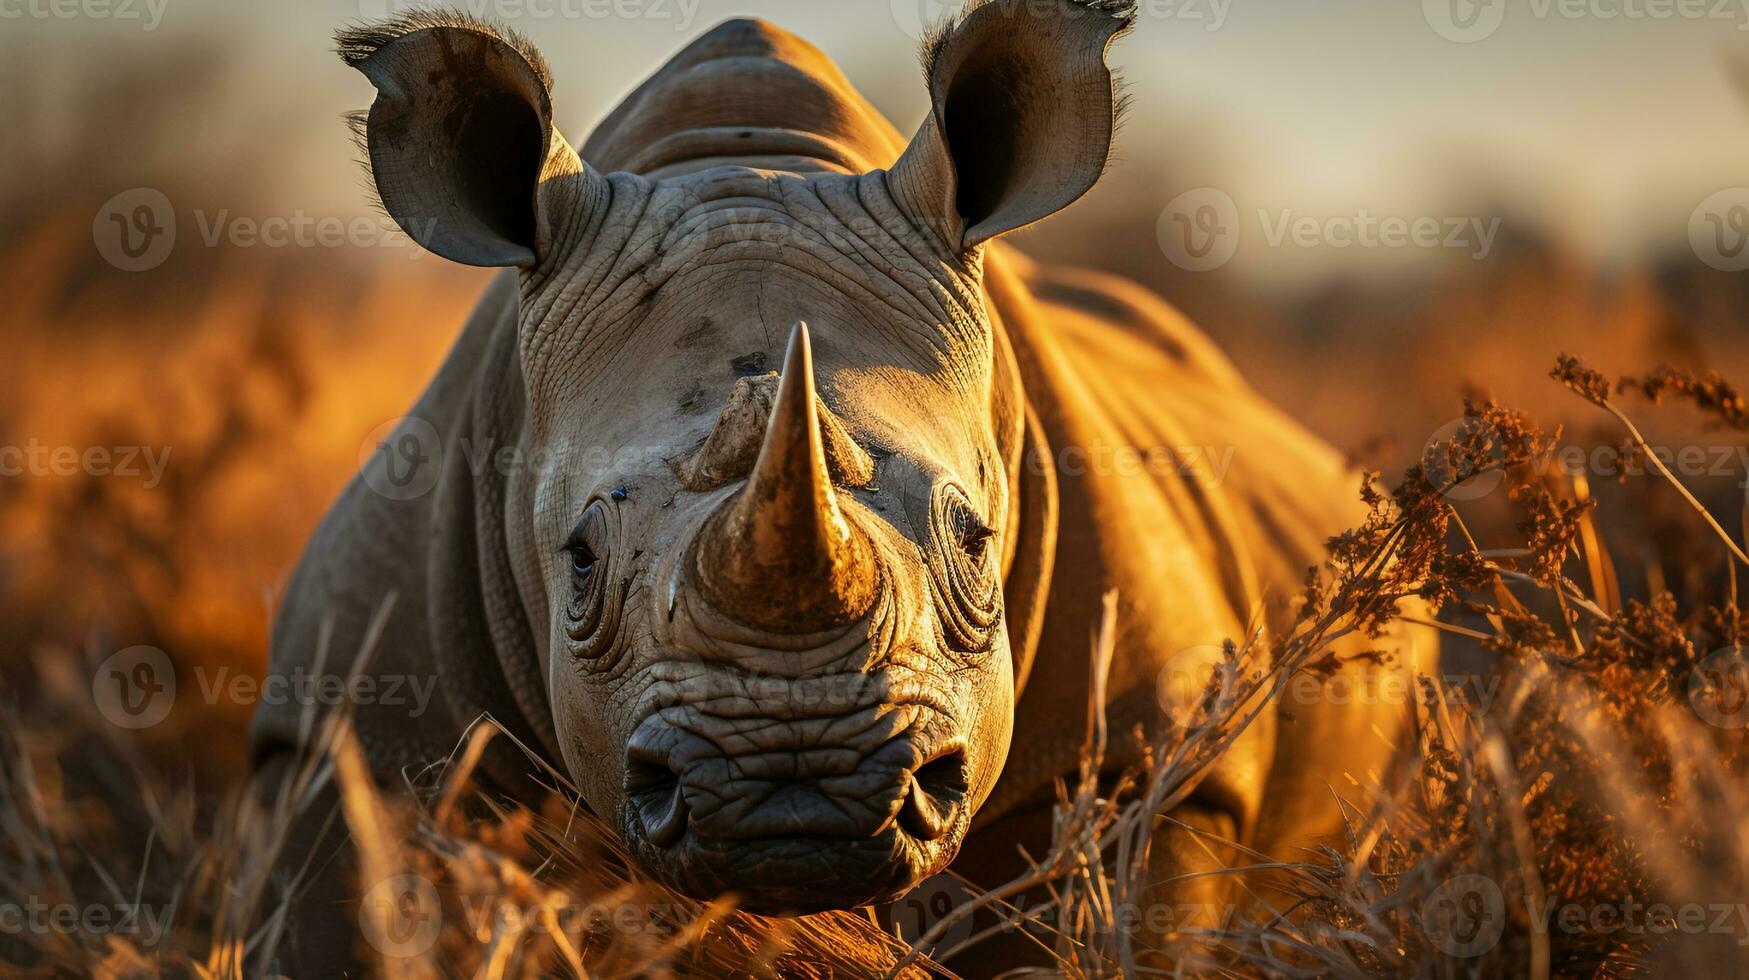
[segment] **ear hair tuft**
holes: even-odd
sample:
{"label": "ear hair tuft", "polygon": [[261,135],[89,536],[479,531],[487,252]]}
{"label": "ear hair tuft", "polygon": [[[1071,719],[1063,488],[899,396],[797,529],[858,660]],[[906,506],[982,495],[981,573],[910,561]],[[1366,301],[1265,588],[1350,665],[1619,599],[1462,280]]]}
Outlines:
{"label": "ear hair tuft", "polygon": [[1100,175],[1102,179],[1109,174],[1119,154],[1122,143],[1120,138],[1134,101],[1127,78],[1114,69],[1111,73],[1113,96],[1113,112],[1111,148]]}
{"label": "ear hair tuft", "polygon": [[343,113],[343,120],[349,132],[351,141],[355,149],[358,165],[363,176],[363,187],[369,208],[380,216],[394,220],[383,202],[377,185],[370,158],[368,140],[369,109],[358,109]]}
{"label": "ear hair tuft", "polygon": [[[962,8],[926,30],[921,45],[920,57],[926,78],[933,78],[937,64],[948,40],[959,26],[977,9],[1002,0],[966,0]],[[1113,36],[1114,41],[1119,40],[1134,28],[1138,18],[1138,0],[1062,0],[1067,5],[1094,14],[1104,15],[1123,22],[1121,27]]]}
{"label": "ear hair tuft", "polygon": [[532,42],[517,32],[503,25],[475,17],[463,11],[435,7],[411,11],[388,20],[342,28],[335,33],[336,51],[349,66],[355,67],[392,42],[419,31],[437,28],[448,28],[480,34],[499,40],[520,54],[550,93],[552,86],[551,71],[544,58]]}

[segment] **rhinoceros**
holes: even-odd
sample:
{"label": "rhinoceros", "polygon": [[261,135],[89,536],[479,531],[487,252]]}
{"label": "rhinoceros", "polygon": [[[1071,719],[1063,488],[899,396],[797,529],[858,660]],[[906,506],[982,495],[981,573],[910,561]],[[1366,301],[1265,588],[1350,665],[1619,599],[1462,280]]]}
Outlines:
{"label": "rhinoceros", "polygon": [[[906,141],[817,48],[763,21],[731,20],[700,36],[626,98],[578,150],[555,129],[549,68],[527,40],[459,13],[425,12],[339,33],[340,55],[376,87],[375,103],[354,121],[382,207],[424,248],[461,264],[501,268],[429,388],[315,531],[275,618],[270,671],[286,676],[363,672],[435,680],[433,699],[360,698],[353,726],[371,769],[387,781],[451,755],[469,724],[488,714],[524,747],[495,742],[480,776],[509,794],[526,787],[530,751],[570,779],[646,873],[696,897],[732,893],[753,912],[788,915],[888,903],[947,867],[986,885],[1003,882],[1048,843],[1056,781],[1076,772],[1092,681],[1090,633],[1107,592],[1117,593],[1115,650],[1105,690],[1112,773],[1135,764],[1176,710],[1163,682],[1286,608],[1330,536],[1358,519],[1357,479],[1339,455],[1254,392],[1210,339],[1152,293],[1108,274],[1038,264],[996,239],[1066,208],[1096,184],[1110,157],[1118,105],[1106,51],[1136,18],[1133,4],[1111,0],[997,0],[971,5],[925,45],[928,117]],[[1333,794],[1381,767],[1404,715],[1399,705],[1319,698],[1264,713],[1160,827],[1150,858],[1164,895],[1214,895],[1215,879],[1186,876],[1244,846],[1279,855],[1340,826]],[[312,727],[296,702],[260,708],[251,737],[262,785],[272,786],[308,749]],[[1432,653],[1430,643],[1392,635],[1397,657],[1345,669],[1406,672]],[[294,944],[309,957],[344,956],[355,938],[307,925]],[[307,860],[325,824],[318,813],[290,853]]]}

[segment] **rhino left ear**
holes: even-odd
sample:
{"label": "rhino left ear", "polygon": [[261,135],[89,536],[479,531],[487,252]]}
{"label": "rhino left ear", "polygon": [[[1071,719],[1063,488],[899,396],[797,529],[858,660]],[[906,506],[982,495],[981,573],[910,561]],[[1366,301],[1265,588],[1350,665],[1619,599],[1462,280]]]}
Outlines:
{"label": "rhino left ear", "polygon": [[1118,109],[1113,76],[1104,59],[1111,42],[1135,23],[1134,0],[988,0],[939,33],[924,49],[933,110],[890,174],[899,205],[935,231],[952,251],[965,251],[1059,211],[1081,197],[1103,173],[1112,143]]}
{"label": "rhino left ear", "polygon": [[378,93],[369,111],[353,116],[382,206],[406,233],[430,251],[464,264],[483,266],[533,266],[550,251],[565,208],[588,207],[604,181],[584,164],[552,123],[550,72],[538,51],[520,36],[460,14],[427,10],[384,23],[343,30],[336,35],[340,57],[371,80]]}

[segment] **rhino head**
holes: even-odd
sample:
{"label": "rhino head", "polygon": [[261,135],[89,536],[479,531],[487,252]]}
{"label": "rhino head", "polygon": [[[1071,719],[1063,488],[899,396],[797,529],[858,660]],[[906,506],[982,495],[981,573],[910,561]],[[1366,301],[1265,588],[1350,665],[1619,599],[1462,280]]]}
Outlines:
{"label": "rhino head", "polygon": [[1113,131],[1115,98],[1103,53],[1126,22],[1121,3],[998,0],[970,12],[927,49],[931,114],[891,168],[696,166],[658,175],[598,172],[553,128],[547,69],[527,42],[462,18],[428,14],[342,34],[342,53],[379,91],[361,126],[381,204],[427,249],[462,263],[518,268],[523,467],[512,478],[505,532],[545,675],[559,751],[591,809],[616,822],[641,865],[699,897],[734,892],[754,911],[800,913],[893,899],[949,863],[1005,764],[1014,713],[1014,673],[1004,615],[1003,578],[1013,557],[1024,415],[1004,337],[992,323],[982,286],[985,242],[1068,206],[1101,175]]}

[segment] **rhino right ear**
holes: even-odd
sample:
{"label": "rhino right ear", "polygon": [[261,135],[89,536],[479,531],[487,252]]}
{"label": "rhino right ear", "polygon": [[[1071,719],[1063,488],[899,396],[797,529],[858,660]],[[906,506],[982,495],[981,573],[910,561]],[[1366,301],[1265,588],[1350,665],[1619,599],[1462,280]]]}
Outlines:
{"label": "rhino right ear", "polygon": [[379,93],[368,111],[352,115],[383,208],[410,237],[432,252],[463,264],[482,266],[532,266],[555,246],[555,229],[571,222],[561,209],[587,207],[605,181],[586,166],[552,124],[549,71],[538,51],[522,37],[459,14],[431,10],[337,33],[339,55],[368,78]]}
{"label": "rhino right ear", "polygon": [[924,55],[933,110],[889,174],[900,207],[933,231],[946,248],[961,253],[1059,211],[1083,195],[1102,174],[1109,157],[1118,108],[1113,76],[1104,59],[1109,45],[1136,22],[1135,0],[972,0],[958,19],[950,22],[926,43]]}

